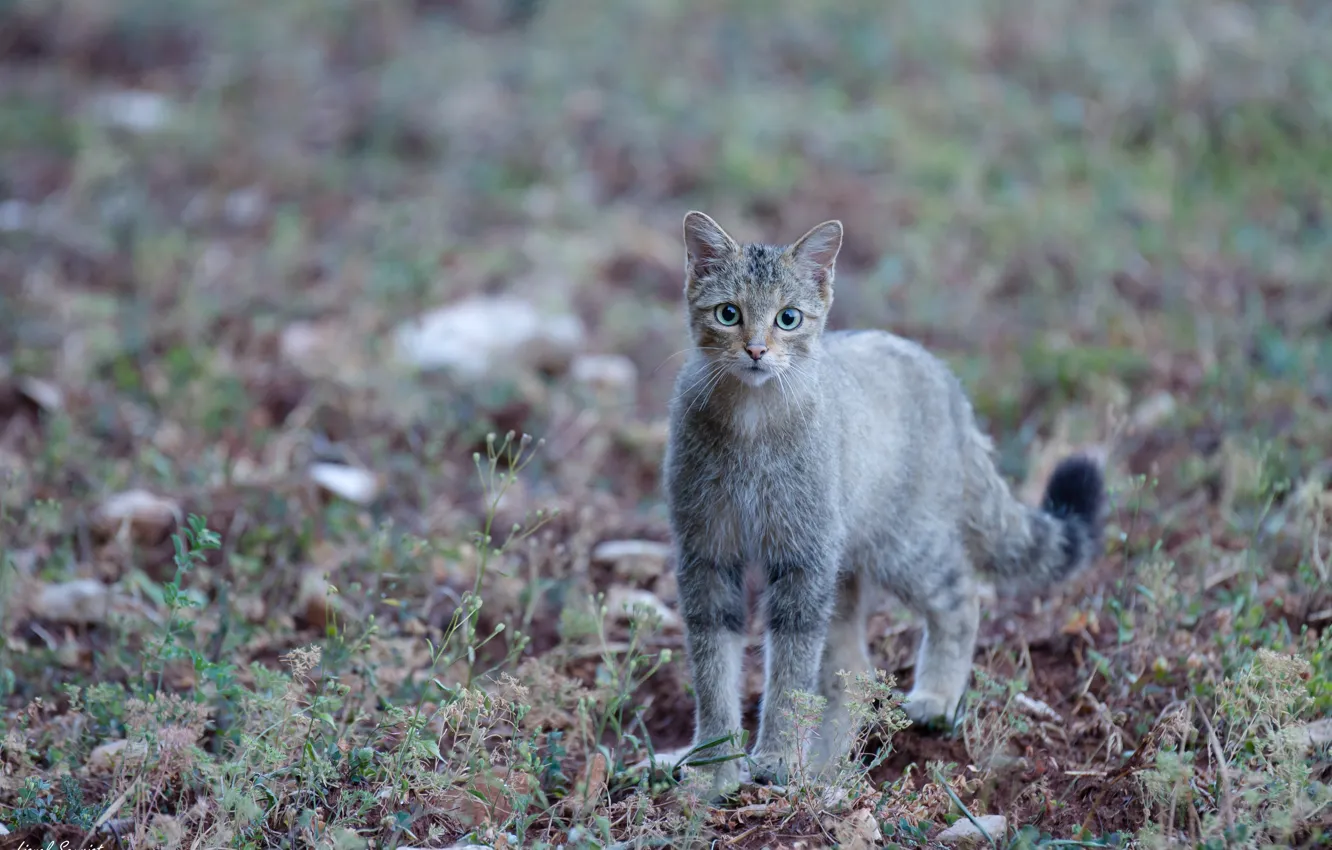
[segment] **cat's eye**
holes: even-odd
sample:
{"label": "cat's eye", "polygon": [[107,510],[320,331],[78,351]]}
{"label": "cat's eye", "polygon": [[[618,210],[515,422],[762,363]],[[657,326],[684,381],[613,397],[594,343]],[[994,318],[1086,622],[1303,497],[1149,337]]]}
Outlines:
{"label": "cat's eye", "polygon": [[802,323],[803,315],[799,309],[792,307],[788,307],[778,313],[776,319],[776,325],[781,329],[789,331],[798,327]]}
{"label": "cat's eye", "polygon": [[739,323],[741,316],[740,310],[734,305],[729,303],[725,303],[717,307],[715,311],[715,316],[718,322],[725,326],[733,326]]}

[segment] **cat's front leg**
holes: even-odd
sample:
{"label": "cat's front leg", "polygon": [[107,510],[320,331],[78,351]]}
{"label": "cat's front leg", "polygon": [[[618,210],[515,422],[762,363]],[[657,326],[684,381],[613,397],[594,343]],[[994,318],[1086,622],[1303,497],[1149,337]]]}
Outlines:
{"label": "cat's front leg", "polygon": [[835,594],[837,570],[836,549],[826,551],[804,552],[794,557],[771,560],[767,566],[765,666],[765,682],[757,741],[751,757],[755,781],[785,784],[801,760],[803,746],[809,743],[796,738],[801,733],[793,719],[793,693],[797,690],[817,695],[819,671]]}
{"label": "cat's front leg", "polygon": [[[677,575],[681,612],[685,628],[686,650],[695,688],[696,720],[694,747],[727,738],[725,742],[692,754],[690,761],[705,761],[740,754],[742,667],[746,619],[743,564],[739,559],[720,560],[702,555],[686,546],[680,553]],[[713,796],[721,796],[735,789],[739,783],[739,760],[733,759],[706,765],[702,769],[711,774]]]}

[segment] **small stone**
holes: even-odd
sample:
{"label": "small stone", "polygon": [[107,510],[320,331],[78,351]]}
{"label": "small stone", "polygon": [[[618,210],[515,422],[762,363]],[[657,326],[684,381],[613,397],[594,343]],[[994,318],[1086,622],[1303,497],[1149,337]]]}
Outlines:
{"label": "small stone", "polygon": [[90,771],[111,771],[122,765],[132,766],[142,762],[149,752],[146,742],[137,742],[133,744],[123,738],[101,744],[91,752],[87,764]]}
{"label": "small stone", "polygon": [[22,201],[10,199],[0,203],[0,232],[19,232],[31,230],[35,218],[30,205]]}
{"label": "small stone", "polygon": [[1166,422],[1174,413],[1177,407],[1176,401],[1173,395],[1166,391],[1160,391],[1146,399],[1136,408],[1131,417],[1131,423],[1134,431],[1149,431]]}
{"label": "small stone", "polygon": [[673,552],[671,545],[647,540],[609,540],[599,544],[592,550],[592,561],[612,565],[616,575],[629,579],[642,580],[660,576],[666,572],[667,564]]}
{"label": "small stone", "polygon": [[334,322],[297,321],[289,325],[281,332],[279,340],[279,352],[281,357],[306,374],[315,377],[337,377],[339,373],[348,370],[348,361],[355,358],[348,356],[348,349],[355,345],[347,329]]}
{"label": "small stone", "polygon": [[28,398],[44,410],[48,412],[56,412],[64,408],[64,399],[63,394],[59,387],[48,381],[31,377],[25,377],[18,380],[18,389]]}
{"label": "small stone", "polygon": [[326,572],[323,568],[312,566],[305,568],[301,575],[296,599],[295,612],[303,617],[313,627],[322,630],[326,628],[331,617],[335,612],[339,617],[344,613],[340,598],[326,578]]}
{"label": "small stone", "polygon": [[589,390],[596,395],[614,401],[622,402],[631,399],[638,382],[637,368],[633,362],[623,355],[607,354],[588,354],[575,357],[570,366],[570,377],[577,384]]}
{"label": "small stone", "polygon": [[673,628],[681,625],[681,620],[678,614],[665,604],[659,597],[647,590],[623,587],[613,587],[607,594],[606,603],[610,616],[625,621],[632,619],[634,607],[643,606],[653,611],[660,617],[662,628]]}
{"label": "small stone", "polygon": [[61,583],[43,585],[31,598],[29,609],[32,615],[40,619],[69,624],[91,624],[103,622],[112,604],[110,588],[103,583],[94,579],[78,579]]}
{"label": "small stone", "polygon": [[[941,843],[965,847],[972,846],[985,841],[985,837],[970,819],[963,817],[937,836],[937,840]],[[978,817],[976,821],[989,837],[998,841],[1005,836],[1007,824],[1005,817],[1000,815],[987,815]]]}
{"label": "small stone", "polygon": [[263,216],[267,206],[266,200],[263,190],[258,187],[250,187],[232,192],[226,198],[223,204],[223,213],[230,224],[240,227],[247,227],[258,223]]}
{"label": "small stone", "polygon": [[367,505],[373,502],[379,492],[380,486],[377,476],[366,470],[341,464],[329,463],[317,463],[310,466],[309,473],[312,480],[325,490],[339,497],[356,504]]}
{"label": "small stone", "polygon": [[150,542],[158,540],[181,520],[181,510],[177,501],[140,489],[135,489],[116,494],[105,501],[94,514],[93,523],[98,530],[107,535],[129,534],[136,540]]}
{"label": "small stone", "polygon": [[108,125],[141,133],[151,132],[160,129],[172,118],[175,108],[171,101],[156,92],[141,90],[124,90],[104,94],[94,100],[91,109],[93,116]]}
{"label": "small stone", "polygon": [[543,315],[533,304],[513,296],[474,297],[433,311],[399,326],[394,335],[397,354],[404,363],[422,370],[446,369],[466,379],[483,378],[497,371],[514,367],[561,369],[568,365],[575,352],[584,342],[585,330],[581,321],[572,314]]}
{"label": "small stone", "polygon": [[1309,723],[1291,730],[1297,741],[1301,742],[1308,751],[1322,751],[1332,749],[1332,718],[1326,718]]}

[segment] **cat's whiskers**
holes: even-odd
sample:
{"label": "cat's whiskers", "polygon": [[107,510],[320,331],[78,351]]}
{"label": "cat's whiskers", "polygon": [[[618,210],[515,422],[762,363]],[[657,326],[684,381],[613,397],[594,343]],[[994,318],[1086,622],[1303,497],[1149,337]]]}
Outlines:
{"label": "cat's whiskers", "polygon": [[689,386],[683,389],[676,395],[675,399],[681,399],[690,392],[710,379],[715,371],[721,369],[725,369],[725,364],[717,361],[708,361],[701,377],[696,378]]}
{"label": "cat's whiskers", "polygon": [[649,375],[654,375],[672,359],[680,355],[693,351],[725,351],[724,348],[709,346],[690,346],[673,353],[667,356]]}
{"label": "cat's whiskers", "polygon": [[787,413],[791,412],[791,400],[788,394],[782,372],[774,369],[773,374],[778,383],[779,395],[782,399]]}
{"label": "cat's whiskers", "polygon": [[728,371],[724,364],[720,364],[708,385],[704,387],[686,411],[686,418],[700,400],[699,409],[706,409],[707,403],[716,387],[726,375]]}

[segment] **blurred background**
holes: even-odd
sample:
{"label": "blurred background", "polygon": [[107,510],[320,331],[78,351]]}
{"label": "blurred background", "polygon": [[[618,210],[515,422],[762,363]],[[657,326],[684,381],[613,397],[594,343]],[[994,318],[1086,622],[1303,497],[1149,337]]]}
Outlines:
{"label": "blurred background", "polygon": [[[374,613],[387,636],[433,627],[474,573],[467,538],[487,508],[471,459],[489,432],[524,431],[547,441],[497,506],[503,528],[543,507],[561,512],[512,553],[512,577],[487,586],[489,617],[522,616],[539,654],[587,632],[542,603],[620,587],[674,605],[658,476],[670,388],[684,348],[682,215],[702,208],[740,239],[787,242],[829,217],[845,222],[833,326],[888,328],[923,342],[955,366],[998,446],[1003,471],[1033,494],[1051,457],[1072,443],[1110,445],[1116,493],[1136,492],[1132,545],[1161,543],[1185,575],[1201,575],[1283,505],[1287,533],[1304,514],[1269,488],[1323,475],[1332,445],[1332,5],[1314,0],[846,0],[282,0],[0,0],[0,454],[7,551],[25,588],[90,579],[151,607],[153,584],[172,577],[170,533],[183,511],[202,514],[225,542],[187,585],[211,604],[197,626],[243,658],[271,661],[282,648],[320,637],[332,584],[348,624]],[[115,679],[118,661],[52,609],[9,611],[11,707],[93,670]],[[1304,539],[1268,527],[1282,592],[1314,613],[1327,606]],[[691,714],[680,663],[668,665],[651,728],[679,739]],[[1120,586],[1109,580],[1082,604],[1100,611]],[[401,536],[458,544],[424,557]],[[889,670],[908,652],[883,649]]]}

